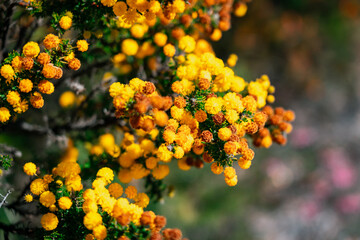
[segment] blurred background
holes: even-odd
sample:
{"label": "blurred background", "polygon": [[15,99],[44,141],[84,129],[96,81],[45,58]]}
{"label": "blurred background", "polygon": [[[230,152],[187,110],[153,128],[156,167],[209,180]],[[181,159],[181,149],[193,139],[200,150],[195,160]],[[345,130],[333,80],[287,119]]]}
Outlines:
{"label": "blurred background", "polygon": [[268,239],[284,240],[299,239],[360,239],[360,189],[359,185],[360,129],[360,0],[255,0],[248,4],[249,10],[244,18],[233,18],[232,27],[219,42],[214,44],[218,56],[225,60],[231,53],[237,53],[240,58],[235,72],[247,80],[254,80],[264,74],[268,74],[272,83],[276,88],[276,101],[274,105],[292,109],[296,112],[297,119],[294,123],[294,130],[288,137],[288,143],[286,147],[273,146],[269,149],[258,149],[252,167],[247,170],[237,169],[240,181],[236,187],[226,187],[221,176],[213,175],[209,169],[203,170],[192,169],[187,172],[179,172],[170,176],[168,180],[177,187],[175,197],[156,207],[160,213],[168,216],[169,226],[181,228],[189,239]]}
{"label": "blurred background", "polygon": [[[360,238],[360,178],[359,174],[360,138],[360,0],[253,0],[248,6],[248,13],[242,18],[233,18],[232,27],[214,47],[219,58],[226,59],[232,52],[240,56],[235,72],[247,80],[253,80],[267,73],[276,89],[276,101],[274,105],[294,110],[297,116],[293,131],[288,137],[288,144],[284,147],[274,145],[269,149],[257,149],[255,159],[250,169],[242,170],[236,165],[239,181],[236,187],[227,187],[221,175],[215,175],[211,172],[209,163],[201,170],[194,168],[186,172],[178,170],[175,161],[165,182],[175,186],[175,197],[165,197],[162,203],[149,206],[150,209],[168,218],[168,227],[180,228],[188,239],[227,240],[273,240],[321,240],[342,239],[347,240]],[[51,166],[55,164],[61,154],[58,149],[50,147],[45,151],[38,146],[44,146],[45,139],[16,135],[10,136],[0,136],[0,140],[17,147],[22,151],[23,156],[20,161],[14,165],[12,172],[20,172],[24,162],[29,161],[44,162]],[[27,180],[8,171],[0,179],[0,194],[5,194],[8,189],[20,190]],[[1,222],[17,222],[16,213],[3,212],[6,208],[0,208]],[[46,107],[50,112],[53,107],[49,101]],[[9,197],[9,202],[14,198],[19,194],[14,194]],[[29,215],[29,222],[38,222]],[[10,187],[6,182],[14,183]],[[53,113],[59,110],[55,107]]]}

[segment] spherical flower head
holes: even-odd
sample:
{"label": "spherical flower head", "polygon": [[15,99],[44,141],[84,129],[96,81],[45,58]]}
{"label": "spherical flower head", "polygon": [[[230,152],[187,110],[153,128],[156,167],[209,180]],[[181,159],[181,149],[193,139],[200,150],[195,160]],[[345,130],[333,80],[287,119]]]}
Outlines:
{"label": "spherical flower head", "polygon": [[114,177],[113,169],[112,171],[111,169],[107,167],[104,167],[102,168],[98,171],[96,176],[99,178],[103,178],[107,183],[111,183],[113,181]]}
{"label": "spherical flower head", "polygon": [[15,75],[15,74],[14,70],[11,65],[7,64],[6,64],[1,67],[0,72],[1,76],[5,78],[5,79],[9,81],[13,80],[13,79]]}
{"label": "spherical flower head", "polygon": [[48,214],[43,215],[41,219],[41,224],[43,228],[47,231],[55,230],[59,222],[57,216],[55,214],[51,213],[46,213]]}
{"label": "spherical flower head", "polygon": [[61,28],[65,30],[68,30],[72,25],[72,20],[71,18],[67,16],[63,16],[63,18],[62,16],[59,22]]}
{"label": "spherical flower head", "polygon": [[211,97],[207,99],[205,103],[205,110],[210,114],[216,114],[221,111],[223,104],[223,100],[220,98],[215,97]]}
{"label": "spherical flower head", "polygon": [[33,196],[31,194],[27,194],[24,196],[24,200],[29,203],[33,201]]}
{"label": "spherical flower head", "polygon": [[83,222],[85,226],[87,229],[91,230],[98,226],[102,224],[102,218],[100,214],[96,212],[88,212],[85,216],[83,220]]}
{"label": "spherical flower head", "polygon": [[237,150],[238,145],[234,142],[230,141],[228,143],[227,141],[224,145],[224,149],[227,154],[235,154]]}
{"label": "spherical flower head", "polygon": [[222,35],[222,33],[220,29],[214,29],[214,30],[210,36],[210,39],[213,41],[219,41],[221,39]]}
{"label": "spherical flower head", "polygon": [[237,184],[238,180],[236,174],[233,178],[229,178],[225,177],[225,181],[228,186],[235,186]]}
{"label": "spherical flower head", "polygon": [[40,52],[40,48],[38,44],[35,42],[31,41],[24,45],[23,49],[23,53],[26,57],[30,57],[33,58],[38,56]]}
{"label": "spherical flower head", "polygon": [[117,1],[118,0],[101,0],[101,3],[105,6],[110,7],[114,6]]}
{"label": "spherical flower head", "polygon": [[107,235],[107,230],[105,226],[103,225],[98,225],[100,226],[96,226],[93,230],[93,235],[94,235],[96,239],[101,240],[105,239]]}
{"label": "spherical flower head", "polygon": [[251,164],[251,161],[249,160],[239,160],[238,162],[239,166],[243,169],[247,169],[250,168]]}
{"label": "spherical flower head", "polygon": [[40,196],[40,200],[39,198],[41,204],[46,207],[50,207],[52,205],[56,203],[56,199],[54,194],[53,193],[49,191],[47,191],[43,192]]}
{"label": "spherical flower head", "polygon": [[16,91],[9,91],[7,95],[6,96],[7,102],[12,105],[14,106],[14,105],[18,104],[21,100],[20,94]]}
{"label": "spherical flower head", "polygon": [[71,106],[75,103],[76,99],[76,94],[71,91],[66,91],[62,93],[59,99],[59,105],[64,108],[70,107]]}
{"label": "spherical flower head", "polygon": [[150,211],[145,211],[147,212],[143,212],[141,216],[140,221],[141,225],[146,226],[153,224],[156,216],[154,212]]}
{"label": "spherical flower head", "polygon": [[174,0],[172,5],[176,12],[177,13],[183,13],[185,9],[185,5],[186,5],[184,1],[182,0]]}
{"label": "spherical flower head", "polygon": [[56,68],[52,65],[54,64],[48,64],[44,65],[42,72],[43,76],[46,78],[54,78],[56,74]]}
{"label": "spherical flower head", "polygon": [[118,2],[117,1],[113,7],[113,11],[116,16],[121,16],[125,14],[127,10],[128,7],[127,6],[125,2],[121,1]]}
{"label": "spherical flower head", "polygon": [[54,87],[53,83],[50,83],[52,82],[45,80],[43,80],[39,82],[38,87],[38,88],[41,93],[48,94],[52,94],[54,91]]}
{"label": "spherical flower head", "polygon": [[68,197],[62,197],[58,200],[58,204],[61,209],[65,210],[70,209],[73,203],[72,202],[70,198]]}
{"label": "spherical flower head", "polygon": [[27,93],[31,91],[33,87],[33,84],[31,80],[27,79],[22,79],[19,83],[19,90],[22,92]]}
{"label": "spherical flower head", "polygon": [[142,208],[146,208],[148,205],[150,200],[148,196],[146,196],[148,195],[144,193],[141,193],[137,194],[137,195],[134,200],[135,200],[135,204]]}
{"label": "spherical flower head", "polygon": [[44,104],[44,101],[42,96],[39,92],[35,92],[31,95],[30,100],[30,102],[33,107],[36,108],[42,108]]}
{"label": "spherical flower head", "polygon": [[185,52],[188,53],[190,53],[194,51],[196,46],[196,42],[193,37],[187,35],[183,37],[179,40],[179,48]]}
{"label": "spherical flower head", "polygon": [[131,199],[135,199],[135,198],[137,194],[137,190],[135,186],[128,186],[125,191],[125,193],[127,196],[127,198]]}
{"label": "spherical flower head", "polygon": [[0,122],[4,123],[8,121],[9,120],[11,115],[9,110],[7,108],[3,107],[1,107],[0,110]]}
{"label": "spherical flower head", "polygon": [[175,55],[176,51],[175,46],[169,43],[165,45],[163,49],[164,54],[168,57],[173,57]]}
{"label": "spherical flower head", "polygon": [[78,40],[77,43],[77,47],[79,51],[84,52],[88,50],[88,47],[89,45],[86,40]]}
{"label": "spherical flower head", "polygon": [[145,25],[140,24],[136,24],[132,26],[130,30],[132,36],[138,39],[144,38],[143,37],[147,30],[147,26],[146,28]]}
{"label": "spherical flower head", "polygon": [[48,189],[48,184],[47,184],[42,180],[44,179],[38,178],[40,179],[35,179],[30,185],[30,191],[35,195],[39,195],[44,192]]}
{"label": "spherical flower head", "polygon": [[56,48],[59,46],[60,42],[60,41],[59,37],[54,35],[55,34],[49,34],[44,38],[43,43],[45,47],[45,48],[49,49]]}
{"label": "spherical flower head", "polygon": [[31,176],[35,175],[37,171],[37,168],[35,164],[31,162],[27,162],[29,163],[26,163],[23,167],[24,172],[28,175]]}
{"label": "spherical flower head", "polygon": [[68,64],[69,68],[76,71],[79,69],[80,69],[81,65],[81,63],[79,59],[75,58],[74,58],[72,59],[68,62]]}
{"label": "spherical flower head", "polygon": [[226,167],[224,171],[224,176],[227,178],[232,178],[236,176],[236,172],[234,168],[232,167]]}
{"label": "spherical flower head", "polygon": [[247,6],[246,3],[242,2],[238,2],[235,6],[234,13],[234,15],[238,17],[242,17],[246,14],[247,10]]}
{"label": "spherical flower head", "polygon": [[123,187],[118,183],[113,183],[109,185],[108,190],[111,195],[112,196],[117,199],[117,198],[121,197],[121,196],[123,193]]}
{"label": "spherical flower head", "polygon": [[11,63],[11,65],[16,71],[20,71],[22,66],[22,61],[20,56],[16,56],[15,59],[14,57]]}
{"label": "spherical flower head", "polygon": [[223,141],[227,141],[231,136],[232,135],[232,131],[228,128],[223,128],[219,129],[218,133],[218,137]]}
{"label": "spherical flower head", "polygon": [[159,32],[155,34],[154,37],[154,41],[157,46],[161,47],[165,46],[165,45],[167,41],[167,35],[163,33]]}
{"label": "spherical flower head", "polygon": [[126,39],[122,42],[121,46],[122,52],[127,55],[130,56],[132,56],[136,54],[139,48],[137,41],[136,41],[132,39]]}
{"label": "spherical flower head", "polygon": [[213,162],[215,163],[212,163],[211,168],[211,170],[213,173],[218,175],[222,173],[224,169],[223,168],[220,164],[219,166],[217,162]]}
{"label": "spherical flower head", "polygon": [[170,170],[169,171],[169,166],[165,165],[160,165],[160,164],[155,168],[153,169],[152,174],[155,179],[160,180],[164,178],[168,175]]}
{"label": "spherical flower head", "polygon": [[157,153],[157,157],[160,158],[158,159],[164,162],[170,162],[172,158],[173,154],[171,151],[169,151],[166,145],[167,144],[162,144],[158,149]]}

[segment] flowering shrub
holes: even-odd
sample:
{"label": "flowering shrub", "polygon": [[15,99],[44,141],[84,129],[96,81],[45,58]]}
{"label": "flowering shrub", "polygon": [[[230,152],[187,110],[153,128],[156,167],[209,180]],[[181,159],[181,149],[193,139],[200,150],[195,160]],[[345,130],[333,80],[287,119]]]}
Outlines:
{"label": "flowering shrub", "polygon": [[[17,125],[21,130],[55,137],[52,143],[60,144],[59,137],[63,136],[67,145],[60,162],[53,165],[41,162],[28,162],[23,165],[23,172],[33,178],[20,197],[28,203],[38,201],[36,214],[41,214],[41,229],[11,230],[16,233],[29,234],[46,239],[73,239],[76,232],[76,239],[183,239],[181,230],[165,228],[166,218],[145,210],[151,199],[154,203],[163,198],[166,191],[166,176],[170,174],[171,168],[170,162],[175,161],[180,169],[185,171],[193,167],[200,168],[209,163],[214,174],[224,174],[225,184],[235,186],[238,180],[234,166],[235,162],[243,169],[250,168],[255,152],[250,146],[269,148],[273,142],[284,145],[292,128],[291,122],[295,119],[294,112],[280,107],[274,108],[270,106],[274,101],[274,88],[266,74],[253,81],[247,81],[233,72],[238,58],[232,53],[225,62],[216,56],[209,40],[218,41],[222,36],[222,32],[230,29],[231,12],[240,17],[246,13],[246,1],[182,1],[133,0],[125,1],[110,0],[56,1],[42,1],[32,0],[8,6],[10,10],[16,7],[29,14],[32,20],[50,26],[41,42],[29,41],[22,46],[22,51],[10,51],[2,61],[0,72],[0,116],[1,128],[5,130]],[[60,113],[56,118],[51,109],[44,109],[45,126],[37,125],[20,115],[31,107],[38,109],[46,105],[42,94],[51,94],[65,81],[72,91],[63,91],[59,97]],[[103,81],[87,82],[88,74],[91,78],[103,75]],[[144,179],[144,186],[132,180]],[[7,37],[6,31],[3,35],[3,45]],[[2,155],[2,163],[9,160]],[[144,189],[145,193],[138,193],[138,189]]]}

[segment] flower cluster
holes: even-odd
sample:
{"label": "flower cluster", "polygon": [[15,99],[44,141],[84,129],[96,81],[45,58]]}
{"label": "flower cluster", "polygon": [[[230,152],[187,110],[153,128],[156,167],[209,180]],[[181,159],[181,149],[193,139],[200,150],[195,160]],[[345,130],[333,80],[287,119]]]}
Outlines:
{"label": "flower cluster", "polygon": [[[151,145],[156,147],[156,161],[170,162],[172,158],[178,159],[178,166],[184,170],[188,170],[192,166],[202,167],[203,162],[212,163],[211,170],[216,174],[224,173],[226,183],[231,186],[237,185],[237,178],[235,170],[232,166],[234,161],[238,162],[239,166],[244,169],[249,168],[254,157],[254,151],[249,148],[247,136],[253,136],[256,146],[269,147],[273,140],[280,144],[284,144],[286,140],[286,134],[291,132],[292,127],[290,123],[295,117],[293,112],[278,108],[274,112],[271,107],[264,105],[274,102],[274,89],[266,75],[248,83],[242,78],[235,75],[231,67],[235,65],[237,59],[236,55],[231,55],[226,63],[215,56],[207,42],[201,39],[197,41],[192,37],[187,35],[178,40],[178,47],[181,52],[175,58],[173,65],[175,75],[171,84],[173,98],[163,97],[156,90],[153,83],[143,81],[137,78],[133,79],[126,85],[117,82],[112,84],[109,91],[116,109],[117,117],[127,118],[132,127],[150,133],[156,126],[161,129],[162,139]],[[164,45],[166,41],[161,42],[158,36],[158,45]],[[120,158],[125,158],[123,154]]]}
{"label": "flower cluster", "polygon": [[[143,211],[149,203],[149,197],[144,193],[139,192],[135,186],[129,186],[124,190],[122,185],[114,181],[114,173],[110,168],[106,167],[101,168],[96,174],[96,179],[92,181],[92,187],[84,190],[81,182],[80,171],[80,167],[77,162],[78,150],[70,143],[66,153],[59,164],[52,170],[52,174],[47,174],[42,177],[38,177],[31,182],[30,187],[31,194],[26,194],[24,198],[26,202],[30,202],[38,200],[44,213],[41,219],[41,225],[45,231],[44,236],[50,237],[59,236],[64,236],[71,233],[71,228],[77,227],[76,231],[82,239],[103,239],[109,237],[126,240],[127,239],[164,239],[168,240],[173,239],[183,239],[180,229],[163,229],[166,224],[166,218],[158,215],[151,211]],[[36,170],[35,164],[27,162],[24,166],[24,172],[28,175],[33,175]],[[102,142],[106,142],[104,135]]]}
{"label": "flower cluster", "polygon": [[8,122],[10,118],[27,111],[30,103],[33,108],[42,108],[44,104],[44,100],[42,94],[52,94],[54,91],[54,85],[51,81],[55,79],[60,79],[63,75],[63,68],[67,66],[69,69],[78,70],[81,65],[79,59],[75,58],[74,49],[84,53],[88,48],[88,43],[84,40],[77,40],[76,47],[72,47],[69,40],[62,39],[52,34],[48,34],[44,39],[42,43],[44,48],[42,52],[38,43],[34,42],[29,42],[23,46],[22,53],[14,52],[7,57],[0,66],[0,123]]}

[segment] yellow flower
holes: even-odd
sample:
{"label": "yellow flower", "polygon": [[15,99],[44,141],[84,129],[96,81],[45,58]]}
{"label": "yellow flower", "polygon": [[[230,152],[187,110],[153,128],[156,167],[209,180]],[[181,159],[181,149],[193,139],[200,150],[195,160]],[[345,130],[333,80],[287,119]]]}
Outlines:
{"label": "yellow flower", "polygon": [[98,226],[102,224],[102,218],[100,214],[96,212],[88,212],[85,216],[83,220],[83,222],[86,228],[90,230],[91,230]]}
{"label": "yellow flower", "polygon": [[30,191],[35,195],[39,195],[48,189],[48,184],[45,183],[43,179],[40,178],[35,180],[30,184]]}
{"label": "yellow flower", "polygon": [[211,97],[207,99],[205,103],[205,109],[208,113],[213,114],[217,114],[221,109],[223,104],[223,100],[221,98]]}
{"label": "yellow flower", "polygon": [[6,96],[7,102],[12,105],[14,105],[18,104],[21,100],[20,95],[18,92],[14,91],[9,91],[7,95]]}
{"label": "yellow flower", "polygon": [[215,174],[219,175],[220,174],[223,172],[223,167],[216,162],[212,163],[211,167],[211,171]]}
{"label": "yellow flower", "polygon": [[0,110],[0,122],[4,123],[5,122],[9,120],[11,115],[10,116],[10,111],[6,108],[5,107],[1,107]]}
{"label": "yellow flower", "polygon": [[166,177],[169,173],[169,166],[165,165],[158,165],[157,167],[153,169],[152,174],[154,178],[160,180]]}
{"label": "yellow flower", "polygon": [[61,107],[66,108],[73,105],[74,104],[76,99],[76,95],[71,91],[65,91],[67,92],[63,92],[59,99],[59,103]]}
{"label": "yellow flower", "polygon": [[118,0],[101,0],[101,3],[105,6],[110,7],[114,6],[117,1]]}
{"label": "yellow flower", "polygon": [[62,16],[59,22],[61,28],[65,30],[68,30],[72,25],[72,20],[71,18],[67,16],[63,16],[63,18]]}
{"label": "yellow flower", "polygon": [[13,79],[15,75],[14,69],[8,64],[6,64],[1,67],[0,72],[1,76],[5,78],[7,80],[13,80]]}
{"label": "yellow flower", "polygon": [[73,203],[72,202],[70,198],[68,197],[62,197],[58,200],[58,204],[61,209],[65,210],[70,209]]}
{"label": "yellow flower", "polygon": [[117,198],[121,197],[122,193],[123,195],[123,190],[122,186],[118,183],[113,183],[109,185],[108,190],[111,195],[112,196],[117,199]]}
{"label": "yellow flower", "polygon": [[29,203],[33,201],[33,196],[30,194],[26,194],[24,198],[25,201]]}
{"label": "yellow flower", "polygon": [[193,52],[195,50],[196,42],[191,36],[187,35],[183,37],[179,40],[179,48],[187,53]]}
{"label": "yellow flower", "polygon": [[31,95],[30,100],[30,102],[33,107],[36,108],[42,108],[44,104],[44,101],[42,96],[39,92],[35,92]]}
{"label": "yellow flower", "polygon": [[77,43],[77,47],[79,51],[84,52],[88,50],[88,47],[89,45],[86,40],[78,40]]}
{"label": "yellow flower", "polygon": [[22,79],[19,84],[19,88],[21,92],[27,93],[31,91],[33,87],[33,84],[31,80],[27,79]]}
{"label": "yellow flower", "polygon": [[24,172],[28,175],[31,176],[35,175],[37,171],[37,168],[35,164],[31,162],[27,162],[29,163],[26,163],[23,167]]}
{"label": "yellow flower", "polygon": [[144,193],[141,193],[137,194],[137,195],[134,200],[135,200],[135,204],[142,208],[146,208],[148,206],[150,198],[149,200],[149,196],[148,198],[147,194]]}
{"label": "yellow flower", "polygon": [[154,37],[154,41],[157,46],[162,47],[166,44],[167,40],[167,35],[163,33],[159,32],[155,34]]}
{"label": "yellow flower", "polygon": [[240,2],[235,6],[234,12],[235,16],[239,17],[243,17],[246,13],[247,11],[247,7],[246,3]]}
{"label": "yellow flower", "polygon": [[137,194],[137,190],[135,186],[128,186],[125,191],[125,193],[127,197],[127,198],[131,199],[135,199],[135,198]]}
{"label": "yellow flower", "polygon": [[54,194],[53,193],[49,191],[47,191],[43,192],[40,196],[40,200],[39,198],[41,204],[46,207],[50,207],[52,205],[56,203],[56,199]]}
{"label": "yellow flower", "polygon": [[59,37],[54,35],[55,34],[49,34],[44,38],[43,43],[45,47],[46,48],[48,49],[57,48],[60,43],[60,41]]}
{"label": "yellow flower", "polygon": [[35,42],[31,41],[24,45],[23,49],[23,53],[26,57],[30,57],[32,58],[36,57],[40,53],[40,49],[39,45]]}
{"label": "yellow flower", "polygon": [[167,144],[162,144],[159,148],[157,152],[157,156],[161,161],[166,162],[170,162],[173,156],[173,153],[170,151],[168,149],[166,145]]}
{"label": "yellow flower", "polygon": [[104,225],[100,225],[96,227],[93,230],[93,234],[97,240],[101,240],[105,239],[107,235],[107,231],[105,226]]}
{"label": "yellow flower", "polygon": [[173,45],[169,43],[165,45],[163,49],[164,54],[169,57],[173,57],[175,54],[176,50],[174,46],[175,45]]}
{"label": "yellow flower", "polygon": [[41,224],[44,229],[48,231],[55,230],[59,222],[57,216],[55,214],[51,213],[46,213],[48,214],[43,215],[41,219]]}
{"label": "yellow flower", "polygon": [[43,80],[39,82],[38,87],[38,88],[41,93],[48,94],[52,94],[54,91],[54,87],[53,83],[50,83],[52,82],[45,80]]}
{"label": "yellow flower", "polygon": [[116,16],[121,16],[125,14],[127,10],[128,7],[127,6],[125,2],[121,1],[117,2],[113,7],[113,11]]}
{"label": "yellow flower", "polygon": [[114,174],[112,169],[111,171],[111,169],[107,167],[104,167],[102,168],[98,171],[96,176],[99,178],[103,178],[107,183],[111,183],[114,178]]}
{"label": "yellow flower", "polygon": [[232,130],[231,132],[230,128],[225,128],[227,127],[219,129],[218,133],[218,137],[223,141],[227,141],[231,136],[232,134]]}
{"label": "yellow flower", "polygon": [[138,50],[139,47],[137,42],[135,40],[131,39],[125,39],[122,43],[121,48],[123,53],[129,56],[132,56],[136,54]]}

